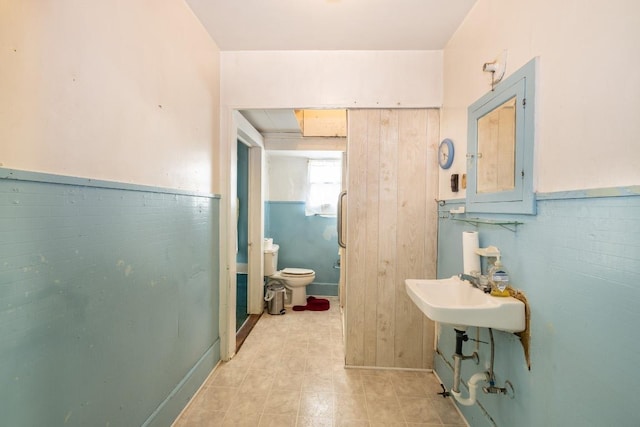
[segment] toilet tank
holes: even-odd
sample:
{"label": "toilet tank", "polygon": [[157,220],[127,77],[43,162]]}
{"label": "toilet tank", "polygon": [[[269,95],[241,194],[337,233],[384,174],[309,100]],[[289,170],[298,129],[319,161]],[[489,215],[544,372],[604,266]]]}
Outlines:
{"label": "toilet tank", "polygon": [[264,276],[271,276],[277,272],[277,267],[278,253],[279,247],[277,244],[273,244],[270,248],[265,248],[264,253]]}

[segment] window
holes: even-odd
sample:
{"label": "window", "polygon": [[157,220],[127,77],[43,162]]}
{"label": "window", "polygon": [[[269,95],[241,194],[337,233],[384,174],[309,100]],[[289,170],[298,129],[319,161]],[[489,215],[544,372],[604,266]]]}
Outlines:
{"label": "window", "polygon": [[336,159],[322,160],[318,160],[310,159],[308,163],[308,186],[305,213],[308,216],[315,215],[330,216],[335,217],[337,214],[337,200],[341,190],[341,182],[342,172],[341,161]]}

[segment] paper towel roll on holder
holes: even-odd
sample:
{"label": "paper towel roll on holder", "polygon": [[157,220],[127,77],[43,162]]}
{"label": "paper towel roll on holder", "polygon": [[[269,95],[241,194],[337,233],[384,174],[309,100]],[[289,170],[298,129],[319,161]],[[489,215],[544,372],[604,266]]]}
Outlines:
{"label": "paper towel roll on holder", "polygon": [[476,272],[480,273],[481,267],[480,257],[476,252],[479,247],[479,236],[477,231],[464,231],[462,234],[462,251],[463,273],[467,274],[471,274],[471,272]]}

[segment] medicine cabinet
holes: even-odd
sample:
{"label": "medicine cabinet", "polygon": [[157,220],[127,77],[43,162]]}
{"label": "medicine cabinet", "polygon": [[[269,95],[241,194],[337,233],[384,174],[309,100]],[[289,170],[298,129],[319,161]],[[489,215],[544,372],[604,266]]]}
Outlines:
{"label": "medicine cabinet", "polygon": [[533,160],[535,97],[535,72],[538,59],[534,59],[506,79],[501,82],[491,91],[472,104],[468,110],[468,131],[466,212],[533,214],[536,213],[535,195],[533,191]]}

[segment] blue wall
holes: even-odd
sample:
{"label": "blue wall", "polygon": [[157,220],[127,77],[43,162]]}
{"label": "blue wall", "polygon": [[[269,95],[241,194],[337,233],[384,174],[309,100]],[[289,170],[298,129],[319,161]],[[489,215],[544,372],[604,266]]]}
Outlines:
{"label": "blue wall", "polygon": [[248,263],[248,199],[249,147],[238,141],[237,146],[237,195],[239,203],[238,216],[238,251],[236,261],[240,263]]}
{"label": "blue wall", "polygon": [[313,269],[316,273],[315,281],[307,287],[307,293],[311,295],[338,295],[338,284],[340,270],[333,268],[338,259],[337,228],[337,219],[318,216],[305,216],[305,202],[279,202],[274,201],[265,203],[265,236],[273,238],[275,244],[279,244],[278,268],[292,267]]}
{"label": "blue wall", "polygon": [[[236,259],[236,263],[248,263],[248,209],[249,197],[248,193],[249,187],[248,183],[249,169],[249,147],[238,141],[237,144],[237,182],[238,214],[237,231],[238,245]],[[236,287],[236,331],[240,329],[248,316],[247,283],[247,274],[237,274]]]}
{"label": "blue wall", "polygon": [[10,426],[169,425],[182,409],[219,359],[218,239],[219,201],[216,197],[173,192],[154,188],[14,171],[3,169],[0,173],[0,345],[0,386],[1,424]]}
{"label": "blue wall", "polygon": [[247,278],[248,278],[247,274],[241,273],[243,274],[238,273],[236,276],[236,290],[237,288],[235,313],[236,319],[236,332],[241,328],[248,317],[247,308],[247,301],[248,293]]}
{"label": "blue wall", "polygon": [[[498,386],[503,386],[505,380],[512,381],[516,399],[480,393],[479,405],[461,408],[471,426],[636,426],[640,425],[638,387],[640,383],[638,326],[640,322],[640,189],[635,188],[601,191],[600,195],[626,193],[624,197],[603,197],[585,192],[539,195],[537,216],[476,215],[484,218],[517,220],[524,222],[513,232],[494,225],[478,225],[481,246],[496,245],[500,250],[514,286],[524,291],[531,306],[531,372],[527,369],[521,345],[515,335],[497,331],[495,368]],[[448,211],[460,204],[449,202],[440,209],[438,247],[438,278],[448,277],[462,271],[462,230],[477,230],[474,226],[448,219]],[[438,345],[440,354],[436,356],[436,370],[449,390],[452,380],[451,364],[455,343],[454,329],[443,325]],[[471,361],[463,361],[463,378],[466,382],[474,372],[485,369],[489,359],[488,345],[480,344],[481,363],[478,367]],[[489,338],[487,329],[481,329],[480,340],[487,342]],[[464,354],[472,353],[476,345],[467,343]],[[475,328],[469,334],[475,337]]]}

